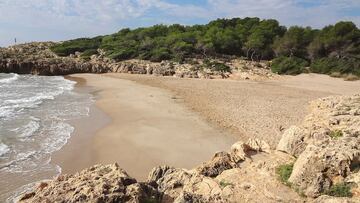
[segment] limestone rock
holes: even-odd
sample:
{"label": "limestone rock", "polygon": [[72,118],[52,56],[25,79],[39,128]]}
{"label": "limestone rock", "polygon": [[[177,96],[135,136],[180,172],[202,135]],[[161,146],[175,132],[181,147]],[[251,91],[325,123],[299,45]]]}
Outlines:
{"label": "limestone rock", "polygon": [[338,140],[330,140],[330,141],[315,145],[308,145],[303,153],[299,157],[295,163],[294,168],[289,180],[292,184],[300,189],[306,196],[315,197],[319,196],[323,192],[329,189],[332,184],[336,181],[342,180],[352,173],[353,169],[353,166],[360,162],[360,139],[352,137],[345,137]]}
{"label": "limestone rock", "polygon": [[258,152],[265,152],[270,153],[271,151],[270,145],[264,141],[263,140],[255,139],[249,139],[246,144],[247,144],[250,149]]}
{"label": "limestone rock", "polygon": [[26,194],[20,198],[20,202],[52,202],[56,201],[61,202],[141,202],[152,199],[155,200],[160,200],[160,194],[151,186],[143,183],[139,183],[134,179],[128,176],[126,172],[119,168],[117,164],[104,166],[100,165],[92,167],[74,175],[61,175],[56,179],[45,183],[41,183],[34,192]]}
{"label": "limestone rock", "polygon": [[219,152],[214,155],[214,157],[210,161],[203,164],[199,167],[197,169],[199,173],[205,176],[211,177],[215,177],[222,173],[224,171],[236,167],[236,163],[233,160],[230,154],[226,152]]}
{"label": "limestone rock", "polygon": [[297,156],[305,149],[306,145],[305,141],[304,143],[305,138],[309,137],[305,130],[299,127],[295,126],[292,126],[284,132],[280,141],[276,149],[280,151],[282,151],[292,155]]}
{"label": "limestone rock", "polygon": [[303,151],[304,151],[307,145],[319,141],[324,141],[332,139],[337,139],[336,136],[353,137],[359,137],[360,133],[360,95],[354,95],[350,96],[345,96],[329,97],[316,100],[310,104],[311,112],[304,120],[301,126],[297,127],[294,126],[285,131],[277,147],[278,150],[286,152],[295,156],[298,156]]}

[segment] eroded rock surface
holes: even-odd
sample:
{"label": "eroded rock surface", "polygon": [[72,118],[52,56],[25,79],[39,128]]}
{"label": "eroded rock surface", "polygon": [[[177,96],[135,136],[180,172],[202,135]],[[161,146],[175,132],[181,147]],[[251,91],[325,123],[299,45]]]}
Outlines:
{"label": "eroded rock surface", "polygon": [[106,166],[99,165],[92,167],[74,175],[61,175],[54,180],[49,182],[44,182],[39,185],[34,192],[29,193],[20,198],[20,202],[38,203],[39,202],[142,202],[152,200],[157,202],[160,198],[160,194],[150,185],[143,183],[139,183],[134,179],[128,176],[124,170],[120,169],[118,165],[114,164],[115,165],[104,165]]}
{"label": "eroded rock surface", "polygon": [[294,126],[286,130],[277,148],[277,149],[298,157],[296,161],[291,175],[289,181],[293,186],[309,197],[318,197],[331,188],[334,184],[341,183],[351,185],[355,197],[359,195],[359,183],[355,177],[356,177],[360,168],[360,107],[360,95],[354,95],[352,96],[335,96],[317,100],[311,104],[311,113],[307,116],[302,125],[298,127]]}

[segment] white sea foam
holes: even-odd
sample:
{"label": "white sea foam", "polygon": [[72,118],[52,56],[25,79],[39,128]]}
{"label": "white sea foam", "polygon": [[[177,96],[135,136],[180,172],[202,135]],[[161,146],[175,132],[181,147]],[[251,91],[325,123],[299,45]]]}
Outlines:
{"label": "white sea foam", "polygon": [[[0,138],[2,142],[0,142],[0,177],[3,175],[9,176],[13,175],[17,177],[21,176],[28,177],[35,177],[35,174],[45,174],[41,177],[49,178],[49,174],[55,175],[62,169],[50,163],[52,153],[62,148],[67,142],[75,128],[66,122],[72,119],[78,119],[88,115],[90,106],[94,101],[90,95],[84,94],[80,94],[74,91],[71,91],[76,83],[72,81],[66,80],[62,77],[54,77],[23,75],[8,75],[0,74],[0,80],[4,80],[0,85]],[[23,184],[39,180],[30,178],[25,180]],[[15,190],[22,185],[12,185],[11,189]],[[5,83],[4,79],[9,79],[9,78],[18,77],[7,81],[11,81]],[[8,183],[9,186],[13,183]]]}
{"label": "white sea foam", "polygon": [[74,131],[74,127],[67,123],[63,122],[58,122],[56,123],[52,123],[52,125],[48,129],[51,135],[52,136],[47,136],[43,141],[43,145],[44,147],[43,152],[46,153],[52,153],[52,152],[60,150],[67,142],[67,141],[70,137],[72,132]]}
{"label": "white sea foam", "polygon": [[19,77],[19,75],[17,74],[12,74],[14,73],[8,75],[12,76],[10,77],[0,79],[0,83],[10,83],[18,79]]}
{"label": "white sea foam", "polygon": [[39,119],[32,117],[31,116],[31,120],[25,125],[18,128],[17,128],[10,130],[17,133],[19,138],[28,138],[32,136],[35,132],[39,130],[40,126]]}
{"label": "white sea foam", "polygon": [[6,145],[4,143],[0,143],[0,157],[4,155],[10,151],[10,148]]}

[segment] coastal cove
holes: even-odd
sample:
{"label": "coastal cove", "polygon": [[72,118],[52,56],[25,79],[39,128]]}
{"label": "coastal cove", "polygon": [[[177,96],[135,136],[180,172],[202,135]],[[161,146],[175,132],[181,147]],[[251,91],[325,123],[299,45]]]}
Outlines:
{"label": "coastal cove", "polygon": [[132,176],[145,181],[150,170],[154,167],[160,165],[170,165],[182,168],[191,168],[210,158],[214,152],[227,149],[237,140],[235,136],[217,128],[211,126],[196,113],[191,111],[184,106],[182,101],[175,97],[168,91],[157,88],[139,84],[128,80],[113,78],[105,75],[83,74],[76,74],[66,78],[79,82],[78,88],[90,88],[96,100],[95,105],[91,108],[89,117],[72,123],[75,127],[75,131],[66,146],[53,155],[52,163],[59,165],[64,173],[74,173],[84,168],[99,164],[108,164],[116,162]]}

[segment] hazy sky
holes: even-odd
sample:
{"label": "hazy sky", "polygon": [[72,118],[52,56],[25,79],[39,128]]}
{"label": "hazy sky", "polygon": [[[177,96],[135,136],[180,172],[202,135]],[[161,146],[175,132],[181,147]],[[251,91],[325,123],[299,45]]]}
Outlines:
{"label": "hazy sky", "polygon": [[55,41],[80,37],[114,33],[124,27],[131,27],[131,28],[156,24],[169,24],[173,23],[190,24],[206,23],[210,20],[218,18],[247,17],[273,18],[279,20],[282,25],[304,25],[318,28],[342,20],[350,20],[356,23],[360,28],[360,0],[0,0],[0,46],[6,46],[12,44],[15,37],[21,42],[55,40]]}

